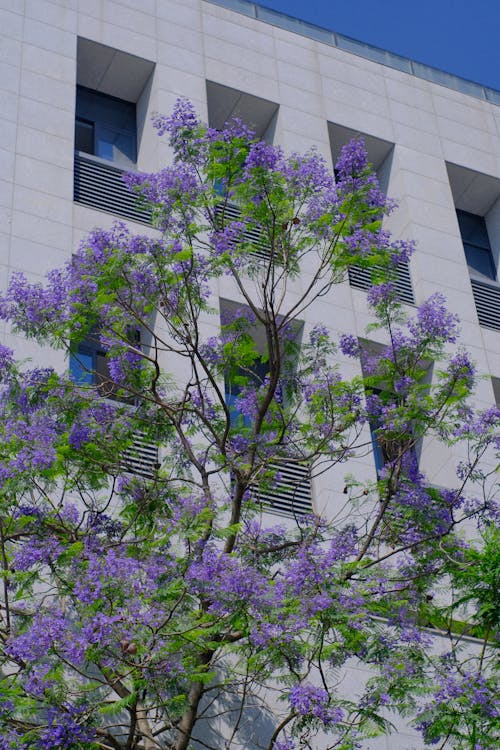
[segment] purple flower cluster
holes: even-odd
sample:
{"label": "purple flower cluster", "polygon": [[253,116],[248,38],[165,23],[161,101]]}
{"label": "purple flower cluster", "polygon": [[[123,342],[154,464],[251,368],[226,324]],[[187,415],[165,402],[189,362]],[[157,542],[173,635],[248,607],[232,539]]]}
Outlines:
{"label": "purple flower cluster", "polygon": [[14,363],[13,356],[13,351],[9,348],[1,344],[0,345],[0,382],[4,381],[9,377],[10,370]]}
{"label": "purple flower cluster", "polygon": [[268,144],[263,141],[251,144],[245,163],[245,176],[250,176],[253,170],[262,170],[265,172],[273,171],[280,165],[283,157],[281,149],[272,145]]}
{"label": "purple flower cluster", "polygon": [[340,337],[339,345],[341,352],[346,356],[356,358],[360,355],[360,350],[359,341],[357,337],[351,334],[345,334]]}
{"label": "purple flower cluster", "polygon": [[367,152],[364,143],[362,139],[354,139],[342,147],[338,160],[335,166],[337,172],[340,180],[350,178],[359,177],[368,166]]}
{"label": "purple flower cluster", "polygon": [[274,742],[272,750],[295,750],[296,746],[294,742],[290,739],[284,739],[280,740],[277,740]]}
{"label": "purple flower cluster", "polygon": [[62,548],[56,536],[47,533],[42,537],[34,536],[26,540],[15,554],[13,562],[15,569],[21,571],[26,571],[36,566],[45,565],[52,561],[57,559],[58,555],[62,552]]}
{"label": "purple flower cluster", "polygon": [[396,290],[395,285],[391,282],[387,282],[380,284],[374,285],[369,288],[367,295],[368,302],[374,307],[381,306],[385,306],[395,300],[396,296]]}
{"label": "purple flower cluster", "polygon": [[311,330],[309,336],[310,342],[313,347],[317,347],[322,343],[329,340],[329,331],[327,327],[320,324],[316,324]]}
{"label": "purple flower cluster", "polygon": [[425,338],[440,340],[451,343],[455,342],[458,336],[458,316],[448,312],[446,308],[444,295],[437,293],[433,295],[420,306],[417,312],[417,319],[409,321],[409,330],[417,340]]}
{"label": "purple flower cluster", "polygon": [[155,115],[152,119],[153,125],[157,130],[159,136],[169,133],[169,143],[175,150],[177,160],[185,159],[189,158],[189,146],[192,139],[193,132],[197,130],[200,124],[194,108],[191,102],[187,99],[183,98],[179,98],[176,102],[171,115],[167,117],[159,115]]}
{"label": "purple flower cluster", "polygon": [[95,729],[87,724],[82,716],[82,712],[72,707],[67,707],[57,708],[53,707],[49,708],[47,714],[47,727],[42,733],[37,741],[37,750],[53,750],[56,748],[63,750],[74,748],[76,743],[85,742],[91,742],[97,738]]}
{"label": "purple flower cluster", "polygon": [[242,221],[233,221],[223,226],[225,227],[212,232],[210,236],[210,242],[216,256],[220,256],[224,254],[233,252],[244,239],[244,235],[247,227],[246,223]]}
{"label": "purple flower cluster", "polygon": [[291,689],[289,697],[290,705],[300,714],[305,716],[310,715],[316,717],[326,726],[330,726],[342,722],[344,718],[344,711],[339,707],[330,707],[328,694],[324,689],[308,683],[299,683]]}

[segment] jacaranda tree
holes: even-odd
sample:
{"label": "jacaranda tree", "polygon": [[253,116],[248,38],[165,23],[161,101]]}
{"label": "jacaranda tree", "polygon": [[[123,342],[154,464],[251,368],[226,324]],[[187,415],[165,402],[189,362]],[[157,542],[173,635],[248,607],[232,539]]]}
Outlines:
{"label": "jacaranda tree", "polygon": [[[467,403],[476,375],[466,352],[454,349],[458,323],[437,294],[407,316],[396,300],[393,278],[397,264],[409,258],[412,243],[391,240],[381,222],[392,207],[380,191],[359,141],[344,148],[334,176],[316,153],[285,158],[280,149],[256,140],[240,122],[218,132],[201,124],[188,102],[179,101],[171,117],[155,121],[160,135],[168,134],[176,161],[157,174],[128,176],[129,186],[152,215],[157,236],[137,236],[120,223],[110,231],[93,231],[63,269],[51,272],[42,286],[15,274],[0,302],[1,317],[23,336],[69,351],[73,374],[15,364],[11,350],[1,347],[2,381],[0,463],[0,748],[132,750],[353,748],[370,746],[370,736],[389,733],[398,715],[421,731],[426,744],[471,750],[492,750],[499,727],[493,655],[499,617],[499,553],[493,489],[499,410],[476,413]],[[374,283],[367,296],[382,347],[367,346],[348,331],[335,343],[323,323],[305,328],[321,298],[335,293],[351,264],[368,270]],[[270,515],[262,499],[270,488],[279,493],[284,461],[306,467],[313,479],[335,466],[341,489],[327,514],[291,512],[288,519]],[[432,487],[418,467],[419,446],[431,440],[460,456],[453,487]],[[349,469],[349,460],[371,451],[369,424],[382,460],[377,480],[366,484]],[[160,447],[158,464],[148,477],[130,471],[136,435]],[[363,376],[343,379],[349,358],[361,359]],[[236,304],[219,305],[218,288],[230,284]]]}

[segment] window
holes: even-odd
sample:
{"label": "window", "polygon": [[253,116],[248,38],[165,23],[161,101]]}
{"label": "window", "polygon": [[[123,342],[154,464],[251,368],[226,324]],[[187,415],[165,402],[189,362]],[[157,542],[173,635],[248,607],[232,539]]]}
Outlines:
{"label": "window", "polygon": [[457,253],[460,241],[466,259],[479,326],[500,330],[500,285],[497,280],[497,274],[500,261],[500,179],[487,174],[479,173],[456,164],[447,163],[446,166],[457,219],[456,229],[457,241]]}
{"label": "window", "polygon": [[140,153],[140,146],[145,124],[151,119],[150,96],[153,83],[154,63],[87,39],[78,38],[77,47],[77,74],[75,128],[74,195],[75,202],[146,224],[151,223],[150,211],[139,206],[136,195],[128,190],[123,180],[123,170],[135,169]]}
{"label": "window", "polygon": [[234,118],[240,119],[244,123],[261,139],[271,143],[273,139],[279,105],[268,100],[210,81],[206,81],[208,116],[208,122],[211,127],[217,130],[222,130],[227,122]]}
{"label": "window", "polygon": [[[388,193],[394,150],[394,144],[383,139],[330,122],[328,122],[328,130],[333,165],[337,163],[343,146],[353,139],[362,139],[368,156],[368,161],[373,167],[381,189],[384,193]],[[411,305],[415,302],[409,265],[407,262],[401,262],[395,268],[391,280],[395,287],[397,300]],[[353,265],[348,268],[348,279],[351,287],[366,291],[372,286],[372,269]],[[375,267],[373,271],[379,272],[381,268]],[[336,179],[338,179],[338,172],[334,170]]]}
{"label": "window", "polygon": [[108,364],[106,357],[106,351],[100,341],[99,331],[92,332],[81,342],[76,346],[75,350],[70,352],[70,372],[72,380],[76,383],[83,386],[96,387],[100,396],[105,397],[112,397],[116,389],[111,382]]}
{"label": "window", "polygon": [[492,382],[493,390],[496,406],[500,407],[500,378],[494,377],[491,378]]}
{"label": "window", "polygon": [[[231,421],[233,426],[251,427],[251,419],[238,410],[237,400],[247,386],[258,388],[263,385],[269,373],[268,346],[264,325],[252,320],[253,316],[248,309],[244,308],[233,301],[221,299],[220,304],[221,325],[227,332],[232,331],[232,337],[242,343],[247,365],[240,366],[234,362],[225,374],[225,400],[231,412]],[[303,322],[295,321],[292,325],[292,329],[287,335],[286,351],[282,351],[280,381],[275,397],[277,403],[287,405],[285,392],[296,369],[296,355],[300,348],[303,330]]]}
{"label": "window", "polygon": [[[71,377],[74,382],[82,386],[95,387],[101,397],[106,398],[117,399],[124,402],[128,402],[132,399],[122,395],[118,396],[119,389],[112,379],[110,375],[106,349],[100,341],[100,332],[94,328],[83,341],[77,344],[70,354],[69,364]],[[136,346],[140,346],[140,332],[137,330],[130,333],[130,342]]]}
{"label": "window", "polygon": [[[415,436],[414,425],[407,422],[404,397],[393,389],[392,381],[389,376],[387,380],[383,377],[384,369],[374,368],[375,362],[387,356],[387,349],[386,345],[371,340],[359,339],[361,358],[361,368],[363,377],[367,379],[365,386],[365,395],[368,414],[368,424],[377,477],[387,464],[397,461],[405,455],[416,458],[421,447]],[[419,382],[430,385],[432,374],[431,363],[421,359],[419,365],[425,372]],[[391,415],[387,422],[393,425],[384,429],[385,421],[383,417],[386,408],[390,409]]]}
{"label": "window", "polygon": [[75,139],[75,150],[96,156],[125,168],[133,167],[137,159],[136,115],[136,104],[77,85],[76,106]]}
{"label": "window", "polygon": [[490,279],[496,279],[496,271],[486,225],[485,218],[463,210],[457,209],[456,211],[468,267],[481,275]]}
{"label": "window", "polygon": [[[210,81],[206,81],[208,117],[208,125],[216,130],[222,130],[231,120],[236,119],[240,120],[253,131],[258,138],[272,144],[278,114],[279,106],[274,102]],[[217,195],[224,199],[215,209],[217,220],[220,227],[241,219],[240,207],[226,200],[226,187],[223,179],[218,179],[214,186]],[[245,230],[242,239],[249,244],[249,252],[254,257],[268,262],[270,252],[264,234],[258,225]]]}
{"label": "window", "polygon": [[[74,382],[84,387],[95,388],[100,397],[116,400],[126,404],[132,404],[134,399],[123,394],[111,378],[107,358],[106,348],[101,344],[99,331],[97,329],[90,332],[88,336],[71,351],[69,364],[71,377]],[[123,471],[149,479],[155,479],[160,465],[158,444],[150,440],[144,432],[137,431],[134,435],[131,445],[124,449],[120,457],[120,466]],[[131,337],[131,342],[140,345],[140,331],[134,331]]]}
{"label": "window", "polygon": [[251,370],[245,370],[239,367],[232,379],[226,376],[225,383],[225,400],[230,412],[231,420],[231,426],[236,427],[240,426],[247,427],[251,427],[251,418],[240,411],[237,404],[237,400],[241,394],[244,387],[241,383],[248,383],[248,385],[258,387],[262,385],[269,371],[269,364],[258,359],[252,365]]}
{"label": "window", "polygon": [[[263,466],[264,471],[259,479],[251,483],[250,488],[253,499],[265,509],[274,513],[295,517],[311,513],[312,507],[311,466],[302,461],[300,456],[283,455],[285,449],[277,447],[275,457]],[[241,325],[236,328],[247,341],[249,367],[238,367],[227,373],[225,379],[225,398],[230,414],[231,426],[235,432],[246,430],[251,431],[252,425],[251,407],[248,413],[242,413],[238,400],[247,386],[251,389],[262,385],[269,373],[269,364],[267,358],[267,344],[263,325],[247,323],[247,316],[236,303],[226,300],[221,300],[221,317],[229,326],[234,321],[241,321]],[[295,367],[295,359],[288,353],[283,357],[281,382],[285,383]],[[293,345],[299,347],[302,334],[302,324],[298,323],[294,328]],[[277,403],[286,405],[286,396],[279,389],[275,397]]]}
{"label": "window", "polygon": [[384,432],[379,430],[380,424],[376,421],[371,421],[369,424],[376,471],[378,476],[383,468],[389,463],[398,459],[404,446],[400,440],[394,439],[388,439]]}
{"label": "window", "polygon": [[368,156],[368,160],[373,166],[380,184],[382,190],[387,193],[392,164],[392,160],[394,144],[390,142],[368,134],[343,126],[330,122],[328,124],[328,130],[332,160],[334,165],[336,164],[340,155],[342,147],[353,139],[362,139],[364,143]]}
{"label": "window", "polygon": [[[380,429],[381,423],[378,419],[374,418],[369,421],[370,434],[377,477],[387,464],[397,461],[404,455],[412,455],[416,458],[416,453],[411,425],[403,432],[395,434],[394,432]],[[370,389],[369,395],[379,396],[385,402],[384,395],[389,396],[388,392],[377,389]]]}

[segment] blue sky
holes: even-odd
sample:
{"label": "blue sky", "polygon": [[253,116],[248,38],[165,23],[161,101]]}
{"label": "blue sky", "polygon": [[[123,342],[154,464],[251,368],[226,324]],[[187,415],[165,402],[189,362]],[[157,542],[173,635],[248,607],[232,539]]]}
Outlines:
{"label": "blue sky", "polygon": [[257,0],[258,4],[274,9],[411,58],[496,89],[500,91],[500,0]]}

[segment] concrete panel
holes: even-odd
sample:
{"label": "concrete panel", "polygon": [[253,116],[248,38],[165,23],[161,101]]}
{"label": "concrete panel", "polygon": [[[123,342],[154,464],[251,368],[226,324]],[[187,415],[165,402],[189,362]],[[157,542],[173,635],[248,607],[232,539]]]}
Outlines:
{"label": "concrete panel", "polygon": [[26,187],[40,190],[56,197],[67,199],[72,199],[73,191],[73,172],[67,169],[62,168],[43,161],[19,155],[16,161],[15,176],[18,183]]}
{"label": "concrete panel", "polygon": [[24,126],[18,127],[17,148],[17,153],[37,159],[41,159],[57,166],[72,169],[74,160],[73,156],[74,142],[73,138],[67,138]]}
{"label": "concrete panel", "polygon": [[[19,103],[19,113],[18,117],[19,125],[60,137],[66,137],[69,141],[73,142],[74,126],[74,114],[72,111],[60,109],[54,106],[26,98],[20,98]],[[40,158],[43,158],[43,154],[40,154]]]}
{"label": "concrete panel", "polygon": [[26,44],[23,48],[23,67],[35,72],[57,80],[74,84],[76,77],[76,67],[75,63],[76,49],[76,38],[73,36],[73,53],[69,56],[65,56],[53,51],[35,46]]}
{"label": "concrete panel", "polygon": [[271,58],[275,55],[274,41],[271,35],[262,34],[258,29],[254,31],[244,27],[240,24],[218,18],[208,15],[204,15],[203,22],[203,33],[209,37],[220,39],[225,41],[228,40],[244,49],[249,49],[256,53],[265,55]]}
{"label": "concrete panel", "polygon": [[10,11],[3,6],[0,10],[0,28],[2,31],[2,35],[12,40],[21,41],[23,36],[23,19],[21,15]]}
{"label": "concrete panel", "polygon": [[27,69],[23,69],[20,84],[20,96],[47,104],[60,109],[66,110],[71,113],[72,118],[74,117],[75,99],[75,87],[74,82],[69,83],[50,78],[45,75],[37,73]]}
{"label": "concrete panel", "polygon": [[68,31],[75,32],[77,15],[74,9],[68,7],[66,3],[63,4],[46,1],[40,3],[40,0],[25,0],[25,11],[26,17],[34,19],[54,27]]}
{"label": "concrete panel", "polygon": [[39,190],[27,188],[20,185],[16,184],[14,188],[12,203],[14,209],[25,212],[44,219],[48,219],[68,225],[72,224],[73,201],[60,199],[55,202],[54,197]]}
{"label": "concrete panel", "polygon": [[14,65],[4,62],[0,62],[0,89],[2,92],[17,93],[19,89],[20,71],[19,66]]}
{"label": "concrete panel", "polygon": [[65,56],[70,57],[74,55],[75,37],[73,33],[57,28],[52,25],[35,20],[30,18],[26,18],[24,26],[24,40],[26,43],[45,50],[56,52]]}
{"label": "concrete panel", "polygon": [[142,7],[140,3],[136,4],[135,8],[125,6],[121,3],[117,3],[107,0],[103,4],[102,14],[101,17],[104,23],[109,23],[141,35],[153,38],[156,36],[155,29],[155,21],[154,17],[147,13],[142,12]]}

